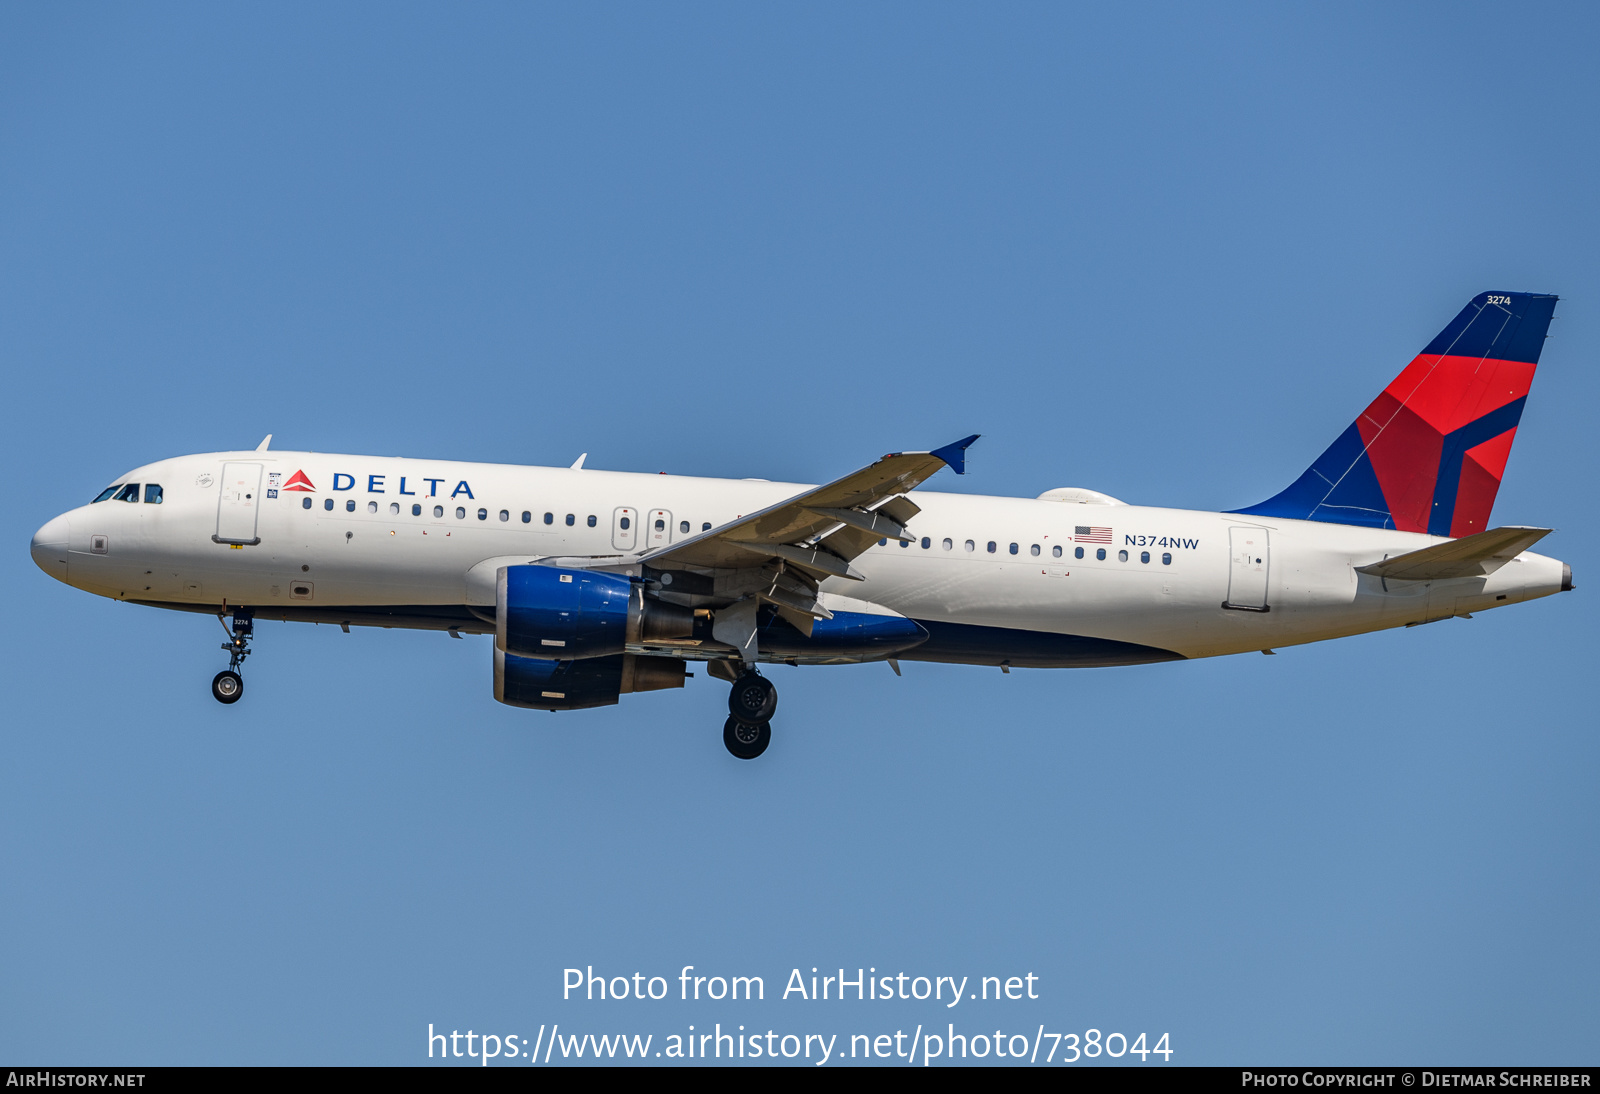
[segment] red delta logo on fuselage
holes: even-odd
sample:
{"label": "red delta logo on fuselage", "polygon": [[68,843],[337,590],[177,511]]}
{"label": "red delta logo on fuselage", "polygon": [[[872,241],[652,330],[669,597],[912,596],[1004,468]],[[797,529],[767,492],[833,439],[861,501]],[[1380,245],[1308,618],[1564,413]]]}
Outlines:
{"label": "red delta logo on fuselage", "polygon": [[307,477],[302,470],[297,470],[284,485],[282,489],[286,491],[315,492],[316,488]]}

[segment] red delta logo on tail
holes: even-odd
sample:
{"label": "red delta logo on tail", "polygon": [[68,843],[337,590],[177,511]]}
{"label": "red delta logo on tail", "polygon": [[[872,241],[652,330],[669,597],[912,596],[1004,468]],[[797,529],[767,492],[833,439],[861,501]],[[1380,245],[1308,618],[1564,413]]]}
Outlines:
{"label": "red delta logo on tail", "polygon": [[302,470],[297,470],[284,485],[283,490],[288,491],[315,492],[316,488],[306,476]]}
{"label": "red delta logo on tail", "polygon": [[1485,293],[1475,297],[1293,485],[1275,497],[1238,513],[1375,526],[1455,538],[1485,531],[1558,297],[1519,293]]}

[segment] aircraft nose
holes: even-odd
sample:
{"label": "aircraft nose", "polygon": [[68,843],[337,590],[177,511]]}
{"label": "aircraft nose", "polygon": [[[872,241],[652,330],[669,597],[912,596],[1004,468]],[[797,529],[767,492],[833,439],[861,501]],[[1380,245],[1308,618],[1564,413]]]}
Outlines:
{"label": "aircraft nose", "polygon": [[68,519],[66,515],[60,515],[46,523],[33,536],[30,549],[34,561],[44,572],[61,581],[66,582],[68,569]]}

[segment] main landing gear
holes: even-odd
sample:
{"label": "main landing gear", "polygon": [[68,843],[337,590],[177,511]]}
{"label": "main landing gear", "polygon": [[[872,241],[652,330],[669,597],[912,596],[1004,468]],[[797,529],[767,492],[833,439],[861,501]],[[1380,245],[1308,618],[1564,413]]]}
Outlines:
{"label": "main landing gear", "polygon": [[249,644],[253,634],[253,613],[245,609],[237,609],[233,612],[231,629],[220,612],[218,616],[228,634],[228,641],[220,647],[231,654],[229,668],[217,674],[212,680],[212,695],[222,704],[236,703],[243,696],[243,682],[239,670],[250,653]]}
{"label": "main landing gear", "polygon": [[730,716],[724,725],[724,742],[730,753],[741,759],[755,759],[765,751],[771,740],[770,720],[776,709],[777,693],[772,683],[751,669],[738,676],[733,682],[729,697]]}

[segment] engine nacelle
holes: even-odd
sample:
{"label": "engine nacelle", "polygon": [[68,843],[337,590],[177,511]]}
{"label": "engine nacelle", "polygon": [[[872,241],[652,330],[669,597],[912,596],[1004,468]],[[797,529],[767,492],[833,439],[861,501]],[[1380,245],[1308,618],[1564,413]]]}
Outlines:
{"label": "engine nacelle", "polygon": [[496,649],[494,656],[494,693],[496,700],[509,705],[548,710],[572,710],[616,704],[621,694],[685,686],[686,663],[672,658],[619,655],[564,661],[522,657]]}
{"label": "engine nacelle", "polygon": [[694,621],[692,609],[645,598],[644,587],[619,574],[536,565],[515,565],[498,570],[496,598],[496,648],[504,653],[535,659],[583,660],[621,654],[629,643],[692,636]]}

